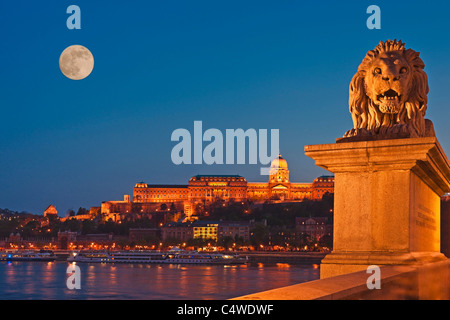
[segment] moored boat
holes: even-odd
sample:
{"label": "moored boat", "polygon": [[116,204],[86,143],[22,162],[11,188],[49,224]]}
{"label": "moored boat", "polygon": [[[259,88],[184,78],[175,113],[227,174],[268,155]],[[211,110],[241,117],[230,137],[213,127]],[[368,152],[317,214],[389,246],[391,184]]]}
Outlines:
{"label": "moored boat", "polygon": [[159,251],[85,251],[75,252],[66,260],[70,262],[82,262],[117,263],[142,263],[171,264],[238,264],[245,263],[246,260],[236,255],[225,254],[218,252],[209,253],[193,251],[175,250],[163,252]]}
{"label": "moored boat", "polygon": [[55,261],[56,259],[56,255],[50,250],[42,250],[38,251],[21,251],[5,252],[1,252],[0,255],[0,261]]}

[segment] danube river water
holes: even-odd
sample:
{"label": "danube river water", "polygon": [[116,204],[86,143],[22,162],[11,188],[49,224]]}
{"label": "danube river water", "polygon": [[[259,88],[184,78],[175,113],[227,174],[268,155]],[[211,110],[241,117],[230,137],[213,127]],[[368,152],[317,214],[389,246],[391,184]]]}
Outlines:
{"label": "danube river water", "polygon": [[266,290],[319,279],[319,265],[249,263],[244,265],[225,266],[217,265],[191,265],[115,264],[77,264],[80,268],[80,289],[68,290],[66,283],[68,262],[56,261],[58,262],[0,262],[0,299],[4,300],[47,299],[62,300],[75,299],[93,299],[104,300],[109,299],[132,300],[136,299],[145,300],[213,300],[227,299]]}

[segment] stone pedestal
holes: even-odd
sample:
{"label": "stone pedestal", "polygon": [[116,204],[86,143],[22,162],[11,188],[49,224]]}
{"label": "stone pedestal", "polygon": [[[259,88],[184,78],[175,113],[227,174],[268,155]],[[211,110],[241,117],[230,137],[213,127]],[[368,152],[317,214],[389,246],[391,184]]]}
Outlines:
{"label": "stone pedestal", "polygon": [[440,197],[445,193],[450,191],[450,164],[437,139],[433,138],[400,139],[337,143],[333,144],[305,146],[305,154],[315,160],[317,165],[335,174],[334,233],[334,250],[321,261],[321,278],[325,278],[366,269],[370,265],[410,265],[447,259],[440,251]]}
{"label": "stone pedestal", "polygon": [[441,198],[441,252],[448,257],[450,257],[450,196],[446,195],[448,196]]}

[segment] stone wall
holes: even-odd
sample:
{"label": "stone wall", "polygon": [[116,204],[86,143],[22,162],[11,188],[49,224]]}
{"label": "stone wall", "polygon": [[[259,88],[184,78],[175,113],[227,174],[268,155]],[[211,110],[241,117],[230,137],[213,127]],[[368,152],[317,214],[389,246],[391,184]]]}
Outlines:
{"label": "stone wall", "polygon": [[361,271],[328,278],[262,292],[235,298],[234,300],[446,300],[450,299],[450,259],[445,261],[429,263],[413,266],[386,266],[380,268],[380,289],[368,289],[367,283],[368,279],[371,275],[365,271]]}

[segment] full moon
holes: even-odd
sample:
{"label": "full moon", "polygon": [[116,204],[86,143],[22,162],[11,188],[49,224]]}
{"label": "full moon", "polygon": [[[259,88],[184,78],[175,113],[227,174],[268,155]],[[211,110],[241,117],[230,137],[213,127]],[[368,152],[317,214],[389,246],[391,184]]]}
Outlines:
{"label": "full moon", "polygon": [[68,78],[74,80],[80,80],[85,78],[90,75],[93,69],[94,65],[94,60],[93,56],[89,50],[85,47],[80,45],[73,45],[66,48],[61,54],[59,61],[59,65],[62,73]]}

